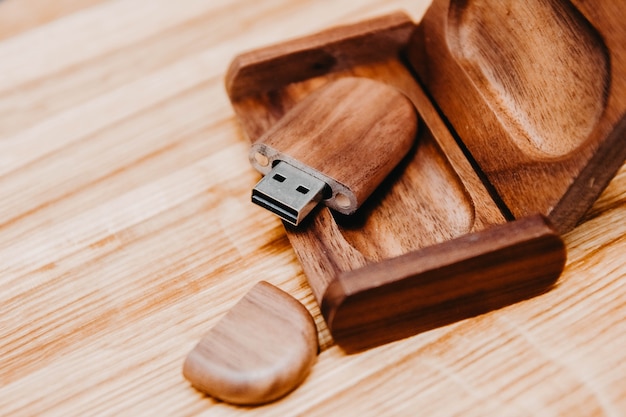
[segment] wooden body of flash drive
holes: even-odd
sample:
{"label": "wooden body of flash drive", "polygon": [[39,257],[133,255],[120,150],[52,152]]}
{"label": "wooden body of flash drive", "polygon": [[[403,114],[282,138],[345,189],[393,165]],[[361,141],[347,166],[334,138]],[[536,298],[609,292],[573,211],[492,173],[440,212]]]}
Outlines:
{"label": "wooden body of flash drive", "polygon": [[325,205],[343,214],[349,215],[355,212],[405,156],[414,143],[417,125],[417,116],[411,101],[397,90],[385,84],[366,78],[344,77],[317,90],[293,108],[252,145],[250,155],[251,164],[263,174],[268,174],[275,162],[284,161],[325,182],[330,190],[324,201]]}

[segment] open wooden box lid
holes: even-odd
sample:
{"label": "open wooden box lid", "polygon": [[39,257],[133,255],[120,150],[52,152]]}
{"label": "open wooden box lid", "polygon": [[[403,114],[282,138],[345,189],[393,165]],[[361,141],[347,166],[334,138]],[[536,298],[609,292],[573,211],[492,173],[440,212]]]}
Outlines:
{"label": "open wooden box lid", "polygon": [[347,218],[322,207],[303,228],[285,227],[335,341],[349,351],[369,347],[515,302],[549,289],[560,274],[565,260],[564,247],[558,235],[574,227],[622,164],[626,155],[626,31],[622,25],[626,12],[607,0],[594,3],[536,0],[525,2],[435,0],[418,26],[401,12],[239,55],[230,66],[226,81],[227,91],[245,131],[252,143],[307,94],[332,80],[346,76],[368,77],[396,87],[413,101],[421,120],[415,148],[356,214]]}
{"label": "open wooden box lid", "polygon": [[547,215],[558,230],[564,232],[574,227],[623,163],[626,152],[626,14],[623,6],[608,0],[594,2],[533,0],[529,1],[435,1],[408,46],[411,64],[475,162],[483,177],[515,218],[541,213]]}

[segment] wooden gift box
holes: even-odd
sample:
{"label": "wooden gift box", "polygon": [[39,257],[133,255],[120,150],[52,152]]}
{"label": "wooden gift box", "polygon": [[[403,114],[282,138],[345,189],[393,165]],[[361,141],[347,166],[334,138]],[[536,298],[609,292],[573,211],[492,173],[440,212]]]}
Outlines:
{"label": "wooden gift box", "polygon": [[346,217],[322,207],[301,227],[284,226],[335,341],[347,351],[360,350],[497,308],[549,290],[562,271],[566,253],[559,235],[573,228],[609,182],[626,157],[626,37],[624,8],[609,0],[595,2],[546,0],[515,1],[481,0],[435,0],[418,25],[402,12],[326,31],[236,56],[228,72],[225,87],[249,141],[254,142],[302,98],[329,81],[348,76],[366,77],[387,83],[403,92],[414,104],[420,119],[415,147],[355,215]]}

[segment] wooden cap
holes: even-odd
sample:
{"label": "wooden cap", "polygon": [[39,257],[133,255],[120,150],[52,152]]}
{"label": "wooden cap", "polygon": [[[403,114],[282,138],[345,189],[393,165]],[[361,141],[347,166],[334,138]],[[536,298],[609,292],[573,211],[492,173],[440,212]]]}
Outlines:
{"label": "wooden cap", "polygon": [[318,350],[317,331],[314,321],[307,309],[290,295],[268,283],[261,281],[242,299],[210,330],[187,356],[183,368],[183,375],[197,389],[215,398],[231,403],[248,405],[265,403],[278,399],[291,391],[304,380],[316,358]]}

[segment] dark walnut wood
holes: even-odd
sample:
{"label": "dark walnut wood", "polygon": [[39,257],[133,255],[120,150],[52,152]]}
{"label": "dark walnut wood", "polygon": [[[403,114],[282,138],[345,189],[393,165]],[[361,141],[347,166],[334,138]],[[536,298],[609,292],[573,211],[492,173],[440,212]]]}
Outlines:
{"label": "dark walnut wood", "polygon": [[407,43],[414,29],[414,23],[401,12],[353,25],[348,25],[326,30],[315,35],[285,42],[278,45],[258,49],[235,57],[226,76],[226,88],[231,99],[236,100],[253,95],[281,89],[290,83],[307,80],[318,75],[323,76],[330,72],[349,69],[354,65],[369,62],[374,62],[399,53]]}
{"label": "dark walnut wood", "polygon": [[[503,3],[485,1],[453,2],[436,0],[419,26],[401,13],[337,29],[238,56],[227,75],[227,90],[246,134],[253,143],[301,100],[330,81],[349,76],[369,77],[398,89],[412,101],[421,119],[415,146],[354,216],[343,216],[321,207],[302,228],[285,227],[334,338],[347,351],[359,350],[522,300],[549,289],[562,271],[566,251],[556,231],[570,230],[587,210],[624,159],[624,113],[622,45],[626,40],[615,16],[607,17],[609,6],[606,1],[595,11],[563,5],[559,2]],[[535,31],[516,26],[509,14],[523,18],[528,27],[552,26]]]}
{"label": "dark walnut wood", "polygon": [[497,190],[497,196],[516,218],[536,213],[547,215],[561,234],[573,228],[606,186],[626,158],[626,25],[626,9],[615,1],[605,0],[592,2],[544,0],[519,1],[461,1],[437,0],[430,7],[408,46],[411,65],[475,161],[487,182]]}

